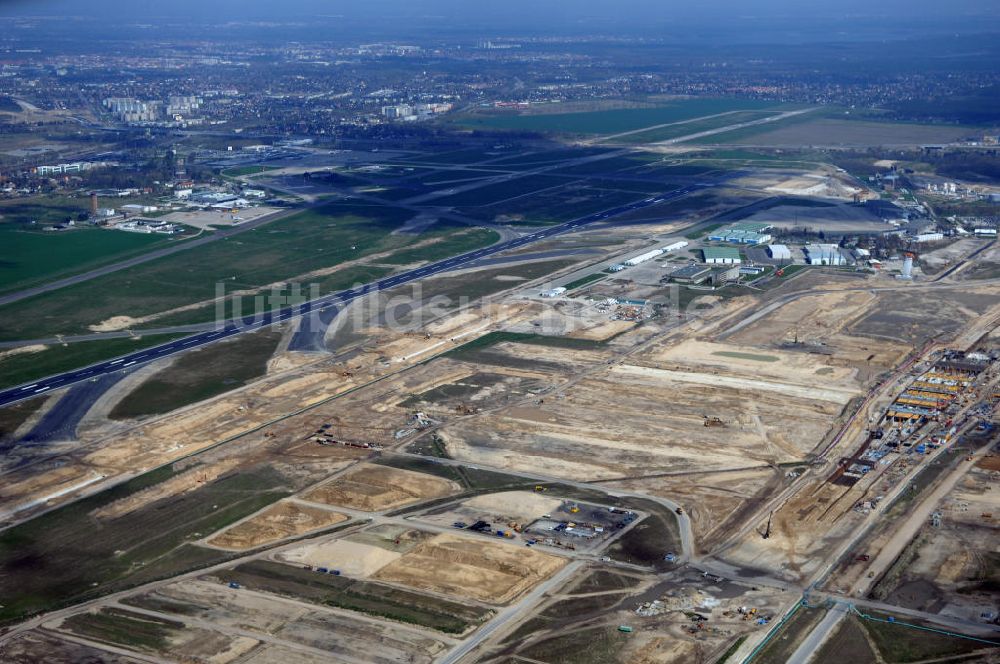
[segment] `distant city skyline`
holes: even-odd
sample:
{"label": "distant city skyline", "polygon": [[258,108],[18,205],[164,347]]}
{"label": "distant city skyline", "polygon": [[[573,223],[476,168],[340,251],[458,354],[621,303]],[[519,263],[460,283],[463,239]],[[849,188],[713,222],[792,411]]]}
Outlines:
{"label": "distant city skyline", "polygon": [[[283,20],[308,16],[355,21],[379,20],[389,22],[382,28],[391,27],[394,20],[413,19],[430,22],[447,22],[449,27],[494,27],[498,29],[637,29],[648,30],[684,23],[720,22],[726,25],[762,25],[770,23],[811,25],[818,21],[835,20],[859,21],[858,30],[878,28],[864,23],[866,19],[891,18],[894,24],[911,24],[952,17],[961,28],[962,20],[975,16],[982,19],[997,18],[996,3],[983,0],[958,0],[949,3],[888,0],[874,4],[865,0],[846,0],[836,3],[804,3],[791,0],[768,0],[749,3],[732,0],[677,1],[631,0],[616,3],[592,2],[510,0],[503,3],[470,3],[459,0],[368,0],[364,2],[329,0],[291,0],[281,3],[258,0],[216,0],[209,2],[182,0],[166,3],[144,0],[125,2],[118,0],[93,0],[84,4],[70,0],[14,0],[0,4],[0,16],[94,16],[117,22],[185,18],[195,21]],[[970,31],[986,30],[989,24],[978,23],[964,25]],[[414,25],[401,22],[396,27],[407,30]],[[886,24],[881,28],[890,30],[894,25]]]}

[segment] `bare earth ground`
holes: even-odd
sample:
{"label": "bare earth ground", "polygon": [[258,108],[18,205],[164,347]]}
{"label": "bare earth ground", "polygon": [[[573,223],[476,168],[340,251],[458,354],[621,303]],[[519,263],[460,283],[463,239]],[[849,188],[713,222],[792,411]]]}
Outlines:
{"label": "bare earth ground", "polygon": [[378,570],[374,578],[421,589],[500,604],[507,603],[556,572],[566,563],[565,559],[534,550],[498,542],[485,548],[480,540],[448,534],[440,534]]}
{"label": "bare earth ground", "polygon": [[320,508],[312,507],[291,501],[282,501],[253,516],[249,519],[230,527],[208,540],[208,544],[221,548],[236,550],[244,550],[275,542],[294,535],[298,535],[339,523],[348,519],[348,516]]}
{"label": "bare earth ground", "polygon": [[309,492],[303,496],[304,500],[373,512],[394,508],[459,492],[459,487],[454,482],[419,473],[377,465],[362,465],[355,470]]}

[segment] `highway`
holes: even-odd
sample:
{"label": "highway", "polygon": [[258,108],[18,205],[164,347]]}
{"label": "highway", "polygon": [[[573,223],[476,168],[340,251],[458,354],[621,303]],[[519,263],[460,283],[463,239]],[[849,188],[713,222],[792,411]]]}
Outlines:
{"label": "highway", "polygon": [[0,391],[0,407],[78,383],[120,371],[133,369],[140,365],[254,330],[280,323],[315,312],[321,315],[369,294],[468,266],[486,257],[579,229],[589,224],[608,221],[620,215],[683,197],[709,185],[695,184],[686,186],[671,193],[648,198],[589,215],[527,234],[495,245],[458,255],[390,276],[358,287],[329,294],[301,304],[241,319],[227,321],[212,329],[106,361],[46,378],[26,385],[22,385]]}

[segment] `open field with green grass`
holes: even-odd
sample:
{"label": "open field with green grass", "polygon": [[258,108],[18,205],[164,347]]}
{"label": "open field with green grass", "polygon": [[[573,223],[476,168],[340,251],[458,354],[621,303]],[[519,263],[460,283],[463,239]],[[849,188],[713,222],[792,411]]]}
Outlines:
{"label": "open field with green grass", "polygon": [[828,611],[824,608],[812,608],[800,605],[790,617],[782,624],[777,627],[776,631],[764,647],[757,654],[753,661],[757,664],[786,664],[790,656],[797,648],[802,639],[812,631],[819,623]]}
{"label": "open field with green grass", "polygon": [[38,196],[36,197],[10,199],[0,201],[0,221],[13,223],[19,225],[26,225],[35,220],[40,227],[46,224],[62,222],[71,219],[75,220],[79,214],[89,211],[89,200],[84,198],[77,198],[66,196]]}
{"label": "open field with green grass", "polygon": [[656,502],[637,498],[626,500],[628,506],[634,509],[646,511],[649,515],[612,544],[606,552],[612,559],[633,564],[651,567],[661,571],[669,568],[672,564],[665,561],[664,557],[667,552],[680,552],[681,542],[676,516],[670,510]]}
{"label": "open field with green grass", "polygon": [[773,107],[773,102],[724,98],[693,98],[674,101],[652,108],[621,109],[589,112],[530,114],[498,113],[469,115],[456,118],[455,122],[467,127],[578,134],[606,134],[630,131],[647,127],[732,111],[754,110]]}
{"label": "open field with green grass", "polygon": [[935,125],[866,121],[845,119],[820,112],[805,114],[766,124],[722,133],[694,140],[693,144],[717,144],[752,145],[797,148],[810,145],[865,146],[911,145],[929,143],[945,143],[967,136],[975,129],[950,125]]}
{"label": "open field with green grass", "polygon": [[259,165],[247,165],[249,166],[244,166],[227,169],[222,171],[222,175],[230,177],[235,177],[253,175],[267,172],[273,170],[277,170],[279,167]]}
{"label": "open field with green grass", "polygon": [[621,633],[616,627],[600,626],[572,632],[571,634],[560,635],[540,641],[520,651],[522,655],[532,661],[542,661],[548,664],[598,664],[620,661],[619,657],[628,640],[628,635]]}
{"label": "open field with green grass", "polygon": [[[574,264],[572,260],[550,260],[516,265],[497,267],[451,276],[440,276],[420,282],[420,296],[427,300],[431,298],[448,298],[453,306],[457,306],[463,299],[469,301],[495,294],[518,286],[520,282],[503,279],[501,277],[521,277],[523,281],[534,280]],[[400,294],[407,295],[411,293],[410,285],[384,291],[385,296],[391,298]]]}
{"label": "open field with green grass", "polygon": [[712,355],[763,362],[778,362],[779,358],[776,356],[733,351],[717,351],[712,353]]}
{"label": "open field with green grass", "polygon": [[165,413],[238,388],[265,374],[268,361],[273,354],[282,336],[279,330],[269,328],[259,332],[241,335],[236,338],[193,350],[179,357],[170,366],[151,377],[120,401],[110,413],[110,419],[128,419]]}
{"label": "open field with green grass", "polygon": [[163,467],[87,498],[72,503],[0,533],[0,594],[4,599],[0,612],[0,623],[14,621],[32,613],[50,609],[158,578],[166,578],[207,564],[224,561],[229,554],[192,545],[189,541],[216,531],[284,497],[288,492],[280,488],[287,481],[272,468],[258,467],[227,475],[190,491],[113,518],[94,519],[92,511],[164,481],[176,474],[172,467]]}
{"label": "open field with green grass", "polygon": [[99,642],[122,646],[148,652],[160,652],[168,649],[170,638],[176,636],[184,627],[183,623],[142,614],[116,608],[105,608],[93,613],[88,612],[71,616],[64,622],[63,627],[73,633]]}
{"label": "open field with green grass", "polygon": [[40,351],[11,354],[0,358],[0,389],[29,382],[55,374],[107,360],[122,355],[167,342],[184,335],[161,334],[141,337],[79,342],[66,345],[54,345]]}
{"label": "open field with green grass", "polygon": [[42,406],[46,397],[43,396],[20,402],[0,409],[0,440],[10,436]]}
{"label": "open field with green grass", "polygon": [[[991,650],[989,644],[914,628],[898,623],[905,622],[914,623],[906,618],[896,618],[896,624],[879,621],[889,619],[885,614],[871,613],[872,620],[860,619],[861,625],[875,644],[883,660],[889,664],[902,664],[985,650]],[[994,647],[991,651],[995,652],[999,649]]]}
{"label": "open field with green grass", "polygon": [[[301,302],[304,297],[311,296],[314,287],[318,295],[330,293],[378,280],[392,272],[391,268],[379,265],[359,265],[338,270],[331,274],[314,278],[296,288],[295,286],[265,291],[262,306],[258,306],[257,296],[244,296],[229,298],[224,302],[223,313],[225,318],[237,318],[262,314],[282,307],[284,302]],[[165,326],[195,324],[215,321],[217,312],[216,304],[212,303],[204,306],[167,315],[144,324],[135,326],[136,331],[146,328],[161,328]],[[273,295],[276,299],[270,300]]]}
{"label": "open field with green grass", "polygon": [[[224,285],[227,292],[235,290],[253,290],[271,283],[283,281],[314,270],[328,268],[378,252],[401,249],[427,238],[449,236],[457,231],[453,225],[431,230],[419,235],[392,233],[412,217],[413,212],[383,206],[358,203],[330,203],[257,228],[224,241],[209,244],[117,272],[96,281],[85,282],[11,304],[0,309],[0,338],[13,340],[82,332],[92,326],[115,316],[141,317],[216,298],[218,285]],[[337,277],[332,273],[315,281]]]}
{"label": "open field with green grass", "polygon": [[566,284],[565,287],[568,290],[572,290],[601,279],[607,276],[604,272],[598,272],[600,273],[595,273],[585,276]]}
{"label": "open field with green grass", "polygon": [[736,111],[725,115],[665,126],[659,128],[609,139],[609,142],[629,144],[648,144],[676,138],[733,125],[762,119],[776,113],[766,111]]}
{"label": "open field with green grass", "polygon": [[165,235],[132,233],[96,228],[82,228],[58,232],[46,232],[8,223],[0,223],[0,293],[16,291],[142,254],[176,240],[169,240]]}
{"label": "open field with green grass", "polygon": [[478,228],[474,228],[463,231],[459,231],[429,246],[398,251],[385,258],[380,260],[380,264],[403,265],[420,261],[435,261],[494,244],[499,241],[500,237],[498,233],[490,229]]}

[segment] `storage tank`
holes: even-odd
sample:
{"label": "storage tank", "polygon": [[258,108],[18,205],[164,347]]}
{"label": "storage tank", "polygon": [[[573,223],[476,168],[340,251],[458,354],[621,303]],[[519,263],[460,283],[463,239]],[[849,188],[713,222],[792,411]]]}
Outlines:
{"label": "storage tank", "polygon": [[913,254],[907,253],[904,257],[901,278],[906,279],[912,279]]}

